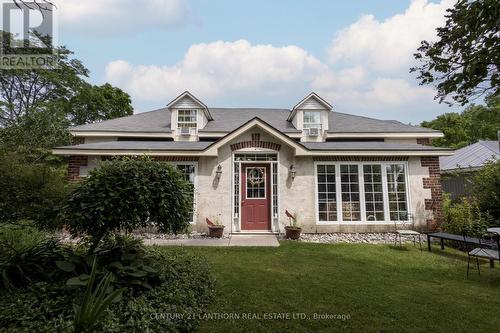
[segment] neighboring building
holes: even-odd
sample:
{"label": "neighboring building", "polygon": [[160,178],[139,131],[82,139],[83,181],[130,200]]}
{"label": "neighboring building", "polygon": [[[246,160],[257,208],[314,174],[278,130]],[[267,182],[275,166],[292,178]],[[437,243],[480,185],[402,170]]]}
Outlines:
{"label": "neighboring building", "polygon": [[471,194],[471,186],[475,172],[482,168],[488,161],[496,160],[500,160],[500,132],[499,134],[499,141],[481,141],[459,149],[451,156],[444,156],[440,157],[440,161],[442,176],[442,184],[444,192],[450,193],[452,199],[457,199]]}
{"label": "neighboring building", "polygon": [[332,106],[316,94],[312,92],[291,109],[227,108],[210,108],[188,92],[184,92],[164,108],[98,123],[74,127],[71,131],[75,138],[75,145],[55,148],[53,153],[69,156],[69,178],[74,180],[87,175],[88,170],[98,166],[100,161],[111,156],[134,156],[146,154],[156,159],[177,165],[195,185],[195,204],[192,224],[193,230],[206,231],[205,218],[218,217],[227,226],[225,232],[278,232],[287,222],[285,210],[296,213],[305,232],[369,232],[394,230],[394,221],[408,220],[409,212],[420,229],[433,228],[439,223],[442,216],[439,156],[453,154],[450,149],[433,147],[428,144],[433,138],[442,137],[442,132],[403,124],[397,121],[385,121],[331,111]]}

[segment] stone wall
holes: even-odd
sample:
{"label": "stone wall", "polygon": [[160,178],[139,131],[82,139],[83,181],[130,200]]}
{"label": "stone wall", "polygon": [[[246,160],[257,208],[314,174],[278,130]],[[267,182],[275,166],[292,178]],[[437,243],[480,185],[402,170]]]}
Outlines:
{"label": "stone wall", "polygon": [[85,166],[87,166],[88,162],[88,156],[76,155],[71,155],[70,157],[69,155],[68,166],[68,179],[71,181],[75,181],[79,179],[80,179],[80,167]]}
{"label": "stone wall", "polygon": [[428,170],[429,177],[423,179],[423,188],[431,190],[431,198],[425,200],[425,209],[432,212],[432,217],[427,220],[427,230],[438,230],[443,219],[442,194],[442,189],[440,175],[439,157],[431,157],[421,157],[421,163],[422,167],[427,167],[429,171]]}

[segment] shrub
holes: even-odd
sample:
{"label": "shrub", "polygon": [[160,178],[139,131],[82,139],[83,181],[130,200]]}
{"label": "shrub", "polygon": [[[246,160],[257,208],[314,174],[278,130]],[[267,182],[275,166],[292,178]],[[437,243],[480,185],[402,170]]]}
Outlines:
{"label": "shrub", "polygon": [[64,209],[63,219],[73,235],[88,234],[92,239],[95,247],[104,236],[112,232],[121,231],[130,232],[137,228],[155,225],[160,232],[171,232],[175,233],[185,230],[189,225],[189,219],[192,209],[191,184],[184,179],[180,171],[173,167],[147,158],[136,159],[121,159],[104,162],[101,167],[92,171],[87,179],[82,181],[81,185],[72,192]]}
{"label": "shrub", "polygon": [[31,220],[40,227],[53,228],[57,226],[57,216],[68,191],[64,170],[41,163],[26,163],[17,155],[13,153],[0,153],[0,221],[9,222],[20,220]]}
{"label": "shrub", "polygon": [[82,246],[80,249],[67,253],[65,260],[56,262],[57,266],[65,272],[72,276],[66,281],[69,286],[86,286],[89,280],[93,257],[97,259],[97,265],[99,269],[96,273],[99,280],[107,274],[112,274],[113,278],[111,284],[114,289],[126,287],[137,293],[151,289],[165,281],[165,277],[161,276],[160,271],[157,267],[157,259],[144,246],[141,240],[134,239],[130,236],[114,235],[108,235],[90,254],[86,246]]}
{"label": "shrub", "polygon": [[75,291],[69,290],[62,284],[42,282],[38,282],[26,288],[13,291],[0,293],[0,331],[5,332],[69,332],[73,332],[73,300],[76,296]]}
{"label": "shrub", "polygon": [[472,235],[483,235],[485,232],[489,224],[490,218],[487,214],[482,213],[477,204],[473,199],[462,198],[460,202],[453,204],[448,194],[444,198],[443,209],[444,217],[444,221],[441,226],[443,230],[451,233],[463,235],[463,234]]}
{"label": "shrub", "polygon": [[54,237],[31,226],[23,226],[7,224],[2,224],[0,228],[0,289],[11,289],[24,286],[37,281],[47,281],[52,280],[57,273],[56,261],[62,258],[59,241]]}
{"label": "shrub", "polygon": [[[96,332],[186,332],[193,331],[198,325],[200,316],[204,313],[214,297],[213,283],[206,261],[180,252],[174,256],[168,256],[156,250],[146,250],[155,258],[156,268],[164,279],[160,284],[156,285],[150,290],[145,290],[139,294],[131,290],[123,294],[122,298],[119,302],[113,303],[105,312],[105,316],[97,326]],[[73,304],[79,304],[84,292],[84,288],[69,288],[62,283],[43,283],[35,283],[29,287],[0,295],[0,327],[9,332],[73,332]],[[163,316],[168,313],[183,315],[171,320]]]}
{"label": "shrub", "polygon": [[478,203],[478,205],[481,211],[490,215],[497,225],[500,225],[500,161],[490,161],[480,170],[479,170],[474,178],[473,185],[473,193]]}

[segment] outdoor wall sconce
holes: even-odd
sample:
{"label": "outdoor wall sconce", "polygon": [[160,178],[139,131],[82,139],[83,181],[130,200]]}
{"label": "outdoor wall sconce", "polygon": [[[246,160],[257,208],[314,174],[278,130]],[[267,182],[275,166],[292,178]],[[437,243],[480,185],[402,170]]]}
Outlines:
{"label": "outdoor wall sconce", "polygon": [[292,164],[289,169],[289,175],[292,181],[293,181],[296,175],[296,171],[294,165]]}
{"label": "outdoor wall sconce", "polygon": [[217,166],[216,173],[216,178],[218,181],[221,177],[222,173],[222,166],[220,164]]}

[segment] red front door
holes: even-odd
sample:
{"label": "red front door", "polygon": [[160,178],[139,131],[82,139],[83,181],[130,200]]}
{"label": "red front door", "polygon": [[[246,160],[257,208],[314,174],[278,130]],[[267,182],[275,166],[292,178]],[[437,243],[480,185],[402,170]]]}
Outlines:
{"label": "red front door", "polygon": [[241,230],[270,230],[270,199],[271,195],[270,186],[270,169],[268,164],[242,164],[241,171],[242,188],[241,195]]}

